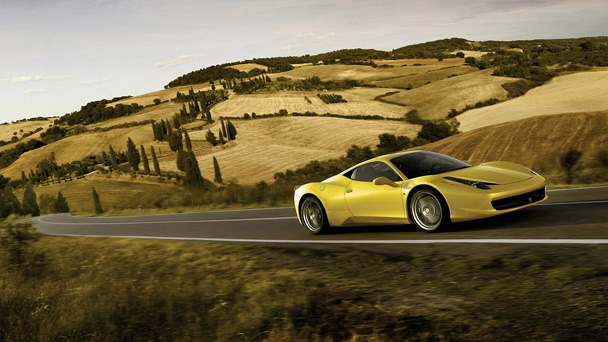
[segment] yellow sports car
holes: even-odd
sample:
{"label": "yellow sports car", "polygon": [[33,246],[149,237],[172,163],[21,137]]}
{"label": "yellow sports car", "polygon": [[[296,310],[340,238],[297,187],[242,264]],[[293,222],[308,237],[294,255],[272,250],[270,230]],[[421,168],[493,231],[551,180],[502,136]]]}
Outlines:
{"label": "yellow sports car", "polygon": [[425,232],[433,232],[450,223],[484,218],[517,210],[546,200],[545,179],[530,169],[514,163],[502,161],[489,162],[474,166],[449,156],[438,153],[425,151],[409,151],[377,157],[356,165],[319,183],[309,183],[295,188],[294,201],[299,221],[313,234],[319,234],[334,226],[407,224],[412,223]]}

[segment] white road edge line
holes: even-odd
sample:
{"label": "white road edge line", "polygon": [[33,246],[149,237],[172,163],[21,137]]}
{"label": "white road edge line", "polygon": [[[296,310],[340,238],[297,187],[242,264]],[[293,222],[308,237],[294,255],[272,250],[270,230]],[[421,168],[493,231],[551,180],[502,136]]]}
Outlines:
{"label": "white road edge line", "polygon": [[547,192],[557,191],[561,191],[578,190],[592,189],[603,188],[608,188],[608,186],[595,186],[593,187],[582,187],[572,188],[554,189],[548,189]]}
{"label": "white road edge line", "polygon": [[148,221],[126,222],[81,222],[83,223],[73,222],[66,223],[60,222],[53,222],[42,220],[42,218],[38,216],[37,220],[43,223],[49,224],[60,225],[75,225],[79,226],[90,225],[128,225],[151,224],[166,224],[189,223],[204,223],[227,222],[256,221],[284,220],[291,219],[297,219],[297,216],[291,216],[287,217],[277,217],[255,218],[231,219],[222,219],[200,220],[174,221]]}
{"label": "white road edge line", "polygon": [[283,240],[261,239],[245,239],[211,238],[181,237],[173,237],[116,235],[89,235],[67,234],[47,234],[57,236],[81,237],[119,238],[136,239],[173,240],[192,241],[217,242],[243,242],[266,243],[295,244],[434,244],[449,243],[472,244],[478,243],[487,244],[608,244],[608,239],[446,239],[424,240]]}
{"label": "white road edge line", "polygon": [[[39,222],[54,225],[78,225],[82,226],[89,225],[127,225],[150,224],[164,224],[173,223],[177,224],[182,223],[206,223],[229,222],[263,221],[297,219],[297,216],[272,217],[254,218],[228,219],[191,220],[177,221],[146,221],[124,222],[84,222],[80,223],[76,222],[56,222],[46,221],[42,219],[44,216],[36,218]],[[536,206],[549,206],[575,204],[593,204],[608,203],[608,200],[599,200],[593,201],[568,202],[546,203],[537,204]],[[101,220],[102,217],[95,217]]]}

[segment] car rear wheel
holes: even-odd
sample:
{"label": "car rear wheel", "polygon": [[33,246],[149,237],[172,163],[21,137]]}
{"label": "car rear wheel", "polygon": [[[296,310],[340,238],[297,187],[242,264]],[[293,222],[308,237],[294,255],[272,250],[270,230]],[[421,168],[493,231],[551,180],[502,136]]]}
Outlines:
{"label": "car rear wheel", "polygon": [[429,189],[424,189],[416,192],[412,195],[409,206],[409,210],[411,221],[421,230],[427,232],[436,232],[447,220],[447,208],[438,193]]}
{"label": "car rear wheel", "polygon": [[320,234],[327,231],[329,228],[329,226],[325,211],[322,205],[318,199],[314,197],[309,197],[304,200],[302,205],[300,214],[303,222],[306,228],[313,234]]}

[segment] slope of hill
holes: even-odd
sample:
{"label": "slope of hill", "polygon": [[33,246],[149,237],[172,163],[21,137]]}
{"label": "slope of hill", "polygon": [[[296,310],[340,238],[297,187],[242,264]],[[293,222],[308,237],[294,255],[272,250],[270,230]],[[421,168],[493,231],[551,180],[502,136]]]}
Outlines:
{"label": "slope of hill", "polygon": [[420,148],[447,154],[474,164],[495,160],[501,160],[512,161],[533,168],[540,168],[536,171],[552,171],[561,167],[558,158],[569,149],[577,149],[583,152],[583,160],[593,160],[595,153],[600,150],[608,150],[608,111],[604,111],[584,113],[570,113],[554,115],[538,116],[476,129],[468,132],[459,134]]}
{"label": "slope of hill", "polygon": [[[271,78],[275,79],[280,76],[298,79],[308,78],[313,76],[317,76],[323,80],[344,80],[349,79],[373,83],[377,81],[390,80],[400,77],[424,74],[437,71],[448,68],[456,68],[464,64],[464,59],[460,58],[454,58],[441,61],[434,59],[406,59],[391,61],[390,65],[396,66],[389,68],[374,68],[370,66],[337,64],[305,66],[288,71],[271,75]],[[403,83],[402,88],[408,85]],[[477,70],[472,68],[471,71]]]}
{"label": "slope of hill", "polygon": [[418,110],[420,117],[424,119],[438,119],[445,118],[452,108],[459,110],[468,105],[473,105],[478,102],[495,98],[499,100],[503,100],[507,98],[507,92],[501,85],[517,80],[512,78],[492,76],[492,70],[484,70],[482,71],[477,71],[454,77],[447,78],[424,86],[407,91],[402,91],[398,93],[384,98],[385,100],[406,105]]}
{"label": "slope of hill", "polygon": [[[313,160],[324,160],[344,155],[346,150],[354,144],[361,146],[374,145],[378,143],[378,135],[388,132],[414,138],[420,126],[394,121],[375,121],[320,117],[280,117],[280,118],[234,121],[238,134],[237,138],[229,148],[216,148],[197,151],[197,157],[203,177],[213,179],[213,166],[212,157],[215,156],[219,162],[224,179],[233,178],[244,184],[262,181],[272,181],[275,173],[302,166]],[[175,158],[161,159],[161,170],[176,170]],[[203,140],[207,131],[207,130],[190,132],[191,139]],[[217,127],[211,130],[217,133]]]}
{"label": "slope of hill", "polygon": [[282,109],[292,112],[304,113],[308,111],[320,114],[328,113],[342,115],[377,115],[392,118],[403,118],[408,110],[401,106],[374,101],[375,97],[391,91],[398,91],[398,89],[384,88],[356,88],[348,90],[331,92],[342,96],[348,102],[327,104],[317,96],[318,92],[291,92],[285,91],[269,93],[260,93],[245,95],[233,95],[228,100],[214,106],[211,111],[213,117],[241,117],[246,113],[266,114],[275,113]]}
{"label": "slope of hill", "polygon": [[461,124],[460,129],[465,132],[478,128],[530,117],[563,113],[596,111],[608,109],[608,72],[605,68],[597,71],[583,72],[557,77],[548,83],[544,85],[531,90],[523,96],[488,107],[471,110],[462,114],[457,117]]}

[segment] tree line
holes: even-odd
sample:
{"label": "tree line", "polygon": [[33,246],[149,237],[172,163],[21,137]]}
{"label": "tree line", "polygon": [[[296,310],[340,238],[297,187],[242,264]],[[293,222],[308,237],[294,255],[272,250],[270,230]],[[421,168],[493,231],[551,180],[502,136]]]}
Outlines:
{"label": "tree line", "polygon": [[110,100],[106,100],[92,101],[81,107],[79,111],[72,112],[64,115],[55,121],[55,124],[64,124],[71,125],[82,124],[86,125],[116,118],[130,115],[144,108],[136,103],[129,105],[118,104],[114,106],[107,107],[107,104],[126,98],[124,96]]}

